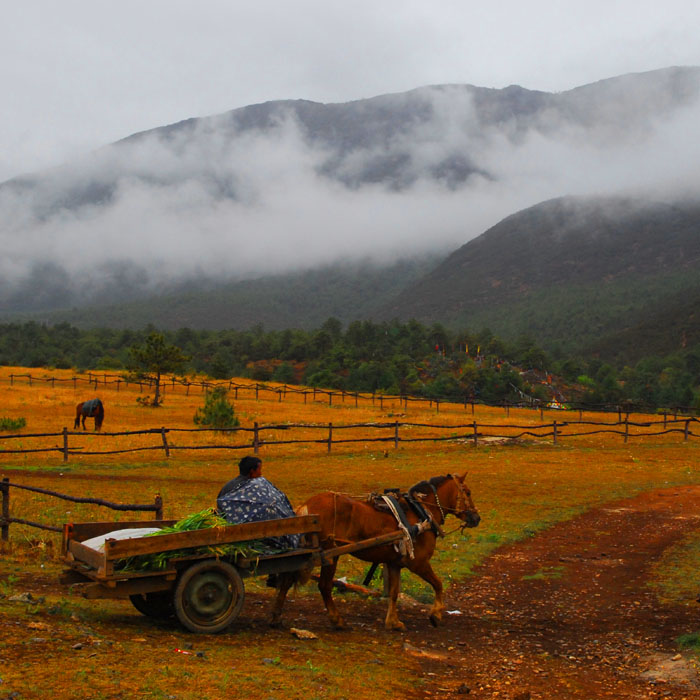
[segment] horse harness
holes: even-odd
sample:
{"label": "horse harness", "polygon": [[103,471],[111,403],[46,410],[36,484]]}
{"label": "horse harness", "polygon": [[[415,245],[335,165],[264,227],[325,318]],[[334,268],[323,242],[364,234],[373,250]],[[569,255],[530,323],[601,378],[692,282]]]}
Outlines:
{"label": "horse harness", "polygon": [[[372,494],[369,499],[377,510],[391,513],[395,518],[399,527],[404,532],[404,538],[395,545],[402,556],[407,556],[413,560],[414,552],[413,542],[419,535],[428,530],[432,530],[436,536],[444,536],[442,530],[419,500],[408,494],[401,494],[398,489],[385,489],[384,494]],[[410,524],[402,500],[418,518],[418,523]]]}

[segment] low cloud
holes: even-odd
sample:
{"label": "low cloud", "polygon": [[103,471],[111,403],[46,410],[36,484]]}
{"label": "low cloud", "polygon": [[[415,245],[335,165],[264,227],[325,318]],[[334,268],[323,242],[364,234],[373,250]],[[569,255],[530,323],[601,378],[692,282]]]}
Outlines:
{"label": "low cloud", "polygon": [[[68,167],[59,168],[27,182],[6,184],[0,191],[1,294],[10,296],[44,265],[64,270],[71,279],[87,279],[98,285],[100,275],[135,269],[125,277],[141,289],[154,288],[195,276],[235,279],[369,258],[381,263],[434,251],[448,253],[516,211],[556,196],[626,194],[668,200],[681,196],[697,196],[700,183],[700,107],[697,102],[628,130],[620,123],[615,130],[571,122],[554,113],[525,129],[517,122],[484,126],[464,90],[440,90],[431,94],[430,117],[377,143],[340,152],[326,143],[312,142],[291,113],[279,113],[274,127],[233,132],[229,116],[201,120],[193,129],[150,133],[101,150]],[[365,176],[373,167],[394,168],[401,178],[374,182]],[[442,177],[444,163],[472,170],[462,178]]]}

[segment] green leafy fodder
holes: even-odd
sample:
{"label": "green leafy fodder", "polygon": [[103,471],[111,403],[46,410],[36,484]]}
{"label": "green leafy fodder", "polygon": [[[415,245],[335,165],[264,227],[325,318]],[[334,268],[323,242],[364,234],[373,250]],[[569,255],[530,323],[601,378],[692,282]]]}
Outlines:
{"label": "green leafy fodder", "polygon": [[[255,556],[263,553],[254,541],[241,543],[227,543],[159,552],[130,557],[121,561],[118,568],[123,571],[162,570],[167,568],[170,559],[183,556],[200,555],[215,557],[246,557]],[[171,525],[145,536],[152,537],[218,527],[224,527],[230,525],[225,519],[218,515],[212,507],[190,515]]]}

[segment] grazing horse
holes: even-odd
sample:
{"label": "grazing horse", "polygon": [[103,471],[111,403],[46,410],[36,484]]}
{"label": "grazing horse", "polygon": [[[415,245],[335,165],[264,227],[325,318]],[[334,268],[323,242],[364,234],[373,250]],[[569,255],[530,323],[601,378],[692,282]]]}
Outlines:
{"label": "grazing horse", "polygon": [[86,417],[94,417],[95,421],[94,430],[100,430],[104,419],[104,407],[99,397],[85,402],[79,403],[76,407],[76,415],[74,425],[74,429],[78,428],[81,421],[83,430],[86,430],[85,421]]}
{"label": "grazing horse", "polygon": [[[368,562],[385,564],[388,572],[389,586],[389,605],[385,623],[387,629],[402,630],[406,627],[397,616],[397,602],[400,586],[400,570],[405,567],[433,586],[435,598],[430,611],[430,621],[435,627],[440,623],[445,606],[443,600],[443,586],[430,565],[430,559],[434,552],[438,535],[443,534],[441,527],[448,515],[453,515],[463,522],[462,527],[476,527],[481,519],[474,505],[469,488],[464,483],[466,473],[461,476],[450,475],[434,477],[416,484],[410,489],[408,495],[418,501],[428,513],[434,525],[417,536],[413,542],[413,558],[408,554],[405,548],[397,548],[394,542],[353,552],[353,556]],[[391,513],[376,509],[370,499],[363,500],[332,492],[325,492],[312,497],[296,511],[298,515],[315,514],[320,518],[320,547],[327,549],[388,534],[398,529],[397,521]],[[333,580],[338,560],[337,556],[321,567],[318,586],[331,622],[337,629],[347,626],[335,605],[332,595]],[[288,591],[294,581],[282,576],[278,582],[278,591],[272,613],[271,625],[279,624],[283,605]],[[406,506],[406,517],[410,524],[418,523],[419,517]]]}

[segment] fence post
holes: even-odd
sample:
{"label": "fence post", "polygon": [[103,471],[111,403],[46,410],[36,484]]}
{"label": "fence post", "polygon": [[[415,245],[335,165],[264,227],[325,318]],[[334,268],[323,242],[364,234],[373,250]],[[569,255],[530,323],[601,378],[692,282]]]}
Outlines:
{"label": "fence post", "polygon": [[253,442],[254,454],[258,454],[259,448],[259,433],[258,422],[254,422],[254,437]]}
{"label": "fence post", "polygon": [[327,450],[329,454],[331,452],[332,440],[333,426],[332,422],[329,422],[328,427],[329,425],[328,440],[328,446]]}
{"label": "fence post", "polygon": [[667,425],[667,415],[668,415],[665,411],[663,415],[664,421],[664,429],[666,429]]}
{"label": "fence post", "polygon": [[358,392],[355,392],[355,408],[359,407],[358,406]]}
{"label": "fence post", "polygon": [[9,506],[10,491],[9,486],[9,478],[5,477],[0,485],[0,490],[2,493],[2,500],[1,537],[2,541],[9,541],[9,519],[10,515]]}
{"label": "fence post", "polygon": [[307,403],[307,391],[303,391],[304,401],[305,406]]}
{"label": "fence post", "polygon": [[394,439],[395,449],[398,449],[399,439],[399,424],[397,420],[395,423]]}
{"label": "fence post", "polygon": [[689,427],[690,420],[686,420],[685,423],[684,437],[684,441],[688,441]]}
{"label": "fence post", "polygon": [[278,390],[278,398],[279,396],[278,402],[281,402],[282,400],[282,391],[280,390]]}
{"label": "fence post", "polygon": [[473,438],[474,446],[477,446],[478,442],[478,432],[477,423],[475,420],[473,423]]}
{"label": "fence post", "polygon": [[63,460],[65,464],[68,460],[68,431],[67,427],[63,427]]}
{"label": "fence post", "polygon": [[161,427],[161,435],[166,458],[169,458],[170,454],[169,450],[169,446],[167,440],[166,433],[166,429],[165,427]]}
{"label": "fence post", "polygon": [[14,380],[14,376],[12,373],[10,376],[10,385],[13,386]]}
{"label": "fence post", "polygon": [[475,413],[475,405],[473,401],[471,403],[471,414],[474,415]]}
{"label": "fence post", "polygon": [[625,423],[625,427],[624,442],[626,443],[628,442],[629,430],[629,418],[630,417],[626,416]]}
{"label": "fence post", "polygon": [[155,515],[156,520],[163,520],[163,503],[162,498],[159,494],[155,496],[154,505],[156,506]]}
{"label": "fence post", "polygon": [[381,395],[379,396],[380,406],[380,410],[383,410],[383,395]]}
{"label": "fence post", "polygon": [[557,422],[558,421],[554,420],[553,425],[553,444],[557,444]]}

